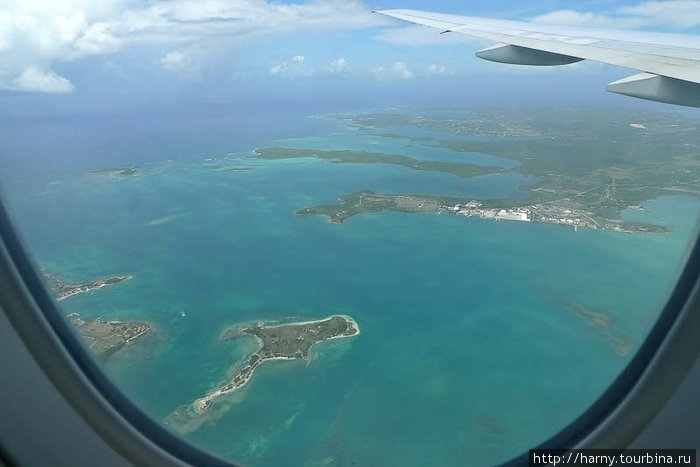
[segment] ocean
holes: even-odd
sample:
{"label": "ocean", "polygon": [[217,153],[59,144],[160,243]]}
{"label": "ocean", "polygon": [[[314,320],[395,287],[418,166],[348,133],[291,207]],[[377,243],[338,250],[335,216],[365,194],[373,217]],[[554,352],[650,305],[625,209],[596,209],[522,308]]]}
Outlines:
{"label": "ocean", "polygon": [[[383,136],[308,112],[246,113],[210,110],[172,116],[131,115],[105,118],[74,117],[3,126],[1,181],[5,197],[38,265],[72,283],[117,275],[134,275],[132,280],[61,301],[64,310],[89,318],[147,321],[153,331],[111,356],[103,368],[153,419],[160,420],[219,385],[254,346],[248,339],[220,341],[220,333],[230,325],[258,320],[315,319],[337,314],[349,315],[360,325],[361,335],[316,345],[311,361],[269,361],[259,367],[248,385],[219,400],[200,427],[180,434],[200,447],[250,466],[322,466],[490,465],[514,457],[563,428],[591,404],[629,361],[668,296],[700,214],[700,199],[690,196],[666,196],[644,202],[644,211],[624,211],[626,219],[670,226],[668,235],[581,230],[546,224],[486,220],[445,215],[381,212],[352,217],[339,226],[320,216],[296,216],[294,211],[309,205],[334,203],[340,195],[363,189],[386,193],[420,193],[479,198],[523,198],[534,177],[511,173],[461,179],[452,175],[379,164],[340,164],[312,158],[266,161],[252,157],[255,147],[280,146],[367,150],[512,168],[514,161],[486,154],[461,154],[423,144],[415,137],[441,137],[438,130],[398,128]],[[136,176],[85,172],[118,166],[138,166]],[[576,309],[589,310],[608,324],[597,325]]]}

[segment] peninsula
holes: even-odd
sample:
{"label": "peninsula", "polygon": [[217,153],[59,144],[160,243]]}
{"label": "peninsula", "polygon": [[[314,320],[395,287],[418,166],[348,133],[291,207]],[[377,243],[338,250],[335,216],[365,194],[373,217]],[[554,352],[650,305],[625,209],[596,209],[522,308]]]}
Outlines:
{"label": "peninsula", "polygon": [[151,328],[147,323],[137,322],[107,321],[100,318],[89,321],[83,320],[78,313],[72,313],[67,316],[76,328],[77,332],[84,341],[90,350],[99,358],[104,360],[115,352],[136,339],[148,333]]}
{"label": "peninsula", "polygon": [[134,277],[129,275],[123,276],[116,276],[98,280],[92,282],[80,284],[67,284],[57,277],[53,275],[45,273],[45,277],[51,290],[54,294],[57,301],[60,301],[77,294],[83,293],[104,287],[114,285],[131,279]]}
{"label": "peninsula", "polygon": [[390,154],[350,150],[327,150],[273,147],[254,150],[259,159],[273,160],[312,157],[327,160],[331,162],[340,163],[386,164],[403,166],[413,170],[449,173],[461,178],[469,178],[494,173],[503,172],[502,168],[482,166],[467,163],[426,160],[417,159],[404,155]]}
{"label": "peninsula", "polygon": [[548,223],[568,226],[576,230],[584,228],[612,230],[620,232],[640,232],[661,233],[668,232],[668,228],[652,224],[625,222],[619,219],[607,219],[572,198],[561,199],[556,202],[532,204],[508,202],[504,203],[499,200],[487,200],[483,202],[467,198],[462,198],[415,194],[379,194],[367,189],[339,197],[340,204],[318,205],[297,210],[296,215],[309,215],[318,214],[328,216],[332,223],[340,224],[350,217],[372,212],[391,211],[409,213],[429,213],[446,214],[495,220],[503,220]]}
{"label": "peninsula", "polygon": [[233,327],[225,331],[221,336],[222,340],[237,338],[243,336],[254,336],[258,345],[258,350],[245,359],[245,365],[238,370],[230,381],[193,402],[190,407],[192,414],[196,416],[203,414],[216,398],[222,395],[236,390],[249,382],[255,369],[262,363],[269,360],[283,360],[306,359],[310,357],[311,348],[318,343],[332,339],[356,336],[360,333],[359,327],[353,319],[346,316],[336,315],[320,320],[273,325],[265,325],[258,323],[251,325]]}
{"label": "peninsula", "polygon": [[[101,318],[97,318],[90,321],[84,320],[79,313],[73,312],[66,316],[74,326],[82,339],[97,358],[104,360],[115,352],[136,339],[148,333],[151,329],[150,325],[142,322],[128,321],[106,321]],[[57,276],[43,271],[46,280],[50,289],[58,302],[71,296],[108,286],[117,284],[132,278],[132,276],[117,276],[81,284],[67,284]]]}

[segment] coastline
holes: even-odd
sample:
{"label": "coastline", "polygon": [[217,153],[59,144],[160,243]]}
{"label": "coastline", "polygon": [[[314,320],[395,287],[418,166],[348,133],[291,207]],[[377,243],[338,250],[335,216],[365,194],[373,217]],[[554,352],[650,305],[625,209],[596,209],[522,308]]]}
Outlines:
{"label": "coastline", "polygon": [[[351,317],[347,315],[336,314],[322,319],[312,320],[300,322],[295,322],[276,324],[263,324],[265,328],[277,328],[285,326],[294,325],[300,325],[315,324],[323,322],[328,320],[334,317],[339,317],[343,318],[347,321],[354,326],[357,331],[353,336],[360,333],[360,329],[356,321]],[[332,339],[338,337],[351,337],[349,336],[338,336],[325,339],[327,340]]]}
{"label": "coastline", "polygon": [[[277,360],[302,360],[307,359],[310,352],[313,347],[320,343],[335,339],[343,338],[354,337],[360,334],[360,327],[354,319],[346,315],[333,315],[322,319],[291,323],[260,326],[266,329],[274,329],[289,326],[301,326],[317,324],[332,320],[337,317],[342,318],[353,332],[350,334],[341,334],[328,337],[311,344],[308,353],[299,357],[281,356],[261,356],[260,352],[264,349],[265,343],[259,336],[245,332],[245,329],[251,328],[243,328],[242,333],[255,337],[258,346],[257,350],[247,357],[248,364],[241,369],[227,382],[215,389],[210,393],[192,402],[191,406],[195,414],[199,415],[203,414],[216,398],[220,396],[234,391],[246,385],[251,380],[255,370],[262,362]],[[250,363],[256,355],[257,359]]]}
{"label": "coastline", "polygon": [[67,291],[60,293],[56,296],[56,300],[60,301],[78,294],[87,292],[111,285],[115,285],[122,282],[133,279],[133,275],[128,275],[124,276],[117,276],[102,280],[96,281],[91,283],[72,286],[67,286],[70,287]]}
{"label": "coastline", "polygon": [[141,322],[141,321],[105,320],[99,317],[89,321],[83,320],[78,313],[72,313],[67,317],[75,327],[77,333],[84,342],[86,342],[87,347],[93,351],[96,357],[105,359],[115,352],[150,333],[154,327],[153,323]]}

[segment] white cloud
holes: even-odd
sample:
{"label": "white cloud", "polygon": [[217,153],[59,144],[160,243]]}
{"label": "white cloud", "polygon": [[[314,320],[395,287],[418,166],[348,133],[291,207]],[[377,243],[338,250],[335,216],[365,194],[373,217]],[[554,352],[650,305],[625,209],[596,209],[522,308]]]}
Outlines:
{"label": "white cloud", "polygon": [[29,67],[23,71],[21,75],[13,79],[6,88],[12,90],[33,92],[56,93],[69,93],[73,92],[74,88],[70,81],[50,71],[45,71],[35,67]]}
{"label": "white cloud", "polygon": [[[132,0],[25,0],[1,2],[0,11],[0,89],[16,89],[15,81],[23,82],[31,78],[33,72],[23,78],[26,70],[42,70],[46,83],[53,80],[54,88],[67,89],[67,80],[50,71],[53,63],[77,60],[87,56],[112,53],[129,47],[158,46],[172,46],[179,49],[195,45],[203,49],[219,47],[227,42],[241,41],[253,35],[281,33],[300,31],[344,30],[387,25],[390,19],[373,13],[358,0],[313,0],[308,3],[288,3],[260,0],[177,0],[136,3]],[[34,86],[38,91],[52,86]]]}
{"label": "white cloud", "polygon": [[637,5],[620,7],[614,10],[601,13],[583,12],[569,9],[555,11],[531,19],[537,22],[552,24],[576,26],[593,26],[623,29],[648,28],[657,26],[682,29],[695,27],[700,25],[700,0],[670,0],[668,1],[653,1],[641,3]]}
{"label": "white cloud", "polygon": [[444,65],[436,64],[431,64],[418,72],[414,72],[405,62],[397,61],[392,64],[366,68],[350,67],[348,60],[342,57],[332,61],[327,67],[315,69],[306,64],[306,59],[300,60],[294,56],[284,61],[271,67],[269,71],[270,75],[287,78],[295,78],[317,76],[324,76],[328,77],[337,76],[350,77],[357,80],[370,80],[387,81],[410,80],[418,78],[440,76],[449,76],[454,73]]}
{"label": "white cloud", "polygon": [[444,65],[432,64],[430,64],[426,69],[426,73],[430,75],[434,75],[447,76],[452,74],[450,70]]}
{"label": "white cloud", "polygon": [[201,73],[201,64],[198,58],[195,58],[191,53],[182,51],[171,51],[157,61],[163,68],[169,71],[176,72],[189,77],[199,77]]}
{"label": "white cloud", "polygon": [[665,25],[673,27],[684,28],[690,28],[700,25],[700,1],[694,0],[673,0],[669,1],[653,1],[634,6],[623,7],[618,10],[624,14],[635,15],[643,18],[653,24]]}
{"label": "white cloud", "polygon": [[339,59],[333,60],[330,64],[330,72],[335,74],[342,73],[348,70],[349,66],[347,60],[342,57],[337,58]]}
{"label": "white cloud", "polygon": [[375,78],[379,80],[410,80],[414,79],[415,75],[404,62],[397,61],[393,65],[388,67],[380,66],[372,69],[372,73]]}
{"label": "white cloud", "polygon": [[270,68],[270,75],[275,76],[289,78],[306,77],[314,75],[315,71],[305,63],[305,56],[301,55],[296,55]]}
{"label": "white cloud", "polygon": [[397,62],[391,67],[391,72],[397,75],[401,79],[408,80],[414,78],[414,72],[410,71],[405,63],[401,62]]}

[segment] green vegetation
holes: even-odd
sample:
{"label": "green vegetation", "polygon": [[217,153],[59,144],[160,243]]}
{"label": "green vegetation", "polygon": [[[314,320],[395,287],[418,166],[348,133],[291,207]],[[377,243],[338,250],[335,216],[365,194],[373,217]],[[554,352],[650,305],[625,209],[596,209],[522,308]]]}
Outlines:
{"label": "green vegetation", "polygon": [[339,197],[340,204],[310,206],[297,211],[296,215],[307,215],[318,214],[328,216],[331,222],[339,224],[349,217],[372,212],[389,211],[412,213],[445,213],[470,217],[477,217],[498,220],[504,219],[540,222],[565,225],[576,228],[601,228],[625,232],[646,232],[661,233],[669,231],[665,227],[641,223],[632,223],[613,220],[596,220],[593,213],[584,209],[581,205],[569,200],[560,200],[555,204],[519,205],[490,207],[478,201],[462,198],[415,194],[377,194],[367,189]]}
{"label": "green vegetation", "polygon": [[469,178],[487,174],[502,172],[500,168],[487,167],[464,163],[419,160],[406,156],[362,151],[340,150],[323,151],[321,150],[273,147],[271,148],[256,149],[256,154],[262,159],[272,160],[311,157],[315,157],[337,163],[391,164],[403,166],[415,170],[450,173],[461,178]]}
{"label": "green vegetation", "polygon": [[[506,199],[482,199],[484,208],[505,209],[537,206],[552,214],[569,210],[584,216],[593,226],[628,231],[665,231],[659,227],[637,224],[621,224],[621,211],[630,208],[638,209],[642,202],[667,194],[700,194],[700,143],[698,121],[670,113],[574,109],[500,109],[465,113],[464,118],[392,114],[378,114],[330,116],[362,130],[376,132],[388,127],[417,127],[446,131],[448,136],[426,145],[448,149],[454,152],[483,153],[511,159],[520,164],[509,171],[535,176],[538,182],[526,188],[529,197],[520,200]],[[384,210],[407,212],[439,212],[447,203],[457,204],[465,201],[456,198],[446,201],[441,197],[405,194],[379,195],[367,190],[339,197],[342,205],[320,205],[301,209],[297,214],[327,214],[336,224],[353,215]],[[297,150],[302,154],[317,154],[317,150]],[[471,136],[465,140],[461,135]]]}
{"label": "green vegetation", "polygon": [[58,301],[65,299],[71,296],[107,286],[115,285],[125,281],[130,280],[133,276],[117,276],[82,284],[67,284],[57,277],[51,274],[45,272],[44,276],[48,286]]}
{"label": "green vegetation", "polygon": [[[455,151],[487,151],[491,154],[518,160],[523,164],[517,168],[518,172],[537,176],[541,181],[528,189],[530,196],[525,202],[531,204],[571,199],[595,212],[598,218],[619,219],[620,211],[664,194],[679,193],[699,193],[697,189],[700,179],[700,165],[698,160],[699,148],[676,147],[665,138],[665,143],[642,137],[642,141],[612,142],[590,141],[573,143],[562,139],[546,140],[539,139],[505,143],[468,143],[452,141],[441,143]],[[512,202],[492,201],[490,205],[495,206],[512,205]]]}
{"label": "green vegetation", "polygon": [[[105,321],[100,318],[87,322],[81,318],[78,313],[72,312],[68,317],[81,337],[96,357],[104,360],[133,340],[146,334],[150,331],[150,325],[139,322]],[[59,301],[74,295],[103,287],[117,284],[132,278],[132,276],[116,276],[87,283],[74,285],[68,284],[56,276],[44,271],[44,277],[49,288],[56,298]]]}
{"label": "green vegetation", "polygon": [[138,322],[133,322],[105,321],[100,318],[87,322],[81,319],[76,313],[72,313],[69,317],[75,326],[78,333],[95,356],[102,360],[106,359],[115,352],[134,340],[146,334],[150,331],[150,326],[144,323]]}
{"label": "green vegetation", "polygon": [[301,323],[295,323],[273,326],[256,325],[244,328],[242,332],[256,337],[260,344],[260,350],[250,358],[260,360],[275,358],[308,358],[310,349],[313,345],[319,342],[333,338],[353,336],[359,332],[354,321],[342,316],[334,316],[324,320]]}
{"label": "green vegetation", "polygon": [[227,382],[191,404],[180,407],[167,418],[167,423],[181,427],[191,424],[201,417],[217,397],[235,390],[245,385],[250,380],[255,369],[266,360],[283,359],[288,360],[309,358],[311,348],[317,343],[331,339],[355,336],[360,332],[357,323],[349,317],[341,316],[332,316],[322,320],[276,325],[265,325],[258,323],[253,325],[235,326],[226,330],[221,336],[222,340],[236,338],[247,335],[255,337],[259,346],[258,350],[245,359],[244,366],[235,372],[234,376]]}
{"label": "green vegetation", "polygon": [[396,195],[392,194],[378,194],[369,190],[363,190],[349,194],[339,197],[341,204],[311,206],[300,210],[295,213],[301,215],[319,214],[328,216],[332,222],[340,224],[346,219],[355,215],[383,211],[412,212],[442,212],[445,205],[451,205],[470,202],[469,199],[425,195],[405,194]]}
{"label": "green vegetation", "polygon": [[[519,114],[516,109],[489,109],[482,112],[472,109],[463,111],[464,117],[450,117],[415,115],[400,113],[378,113],[351,115],[330,115],[328,118],[345,122],[352,127],[368,130],[376,130],[391,128],[389,135],[396,136],[395,127],[410,126],[447,131],[456,135],[501,136],[514,136],[521,137],[540,136],[544,133],[541,128],[529,121],[529,109]],[[455,109],[443,109],[455,114]]]}

